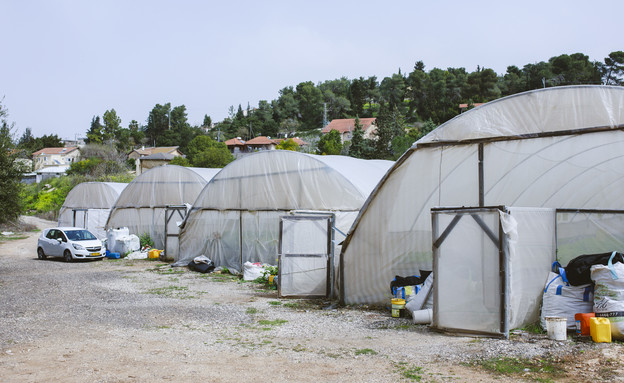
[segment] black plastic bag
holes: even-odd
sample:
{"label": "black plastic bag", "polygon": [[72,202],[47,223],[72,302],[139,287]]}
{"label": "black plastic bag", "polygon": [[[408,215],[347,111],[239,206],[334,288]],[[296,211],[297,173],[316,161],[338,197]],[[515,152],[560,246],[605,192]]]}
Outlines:
{"label": "black plastic bag", "polygon": [[189,262],[188,266],[191,270],[200,272],[201,273],[207,273],[212,272],[215,268],[216,267],[213,261],[211,260],[199,262],[195,262],[195,260],[193,260]]}
{"label": "black plastic bag", "polygon": [[422,284],[431,273],[431,271],[420,270],[420,276],[415,276],[417,275],[407,277],[395,276],[395,280],[391,281],[390,288],[391,295],[395,295],[397,287],[410,286],[414,286]]}
{"label": "black plastic bag", "polygon": [[[565,275],[570,285],[574,286],[578,286],[592,283],[590,266],[599,264],[606,266],[613,252],[608,253],[592,254],[581,255],[571,260],[565,268]],[[624,263],[624,257],[622,253],[616,253],[613,259],[612,263],[619,262]]]}

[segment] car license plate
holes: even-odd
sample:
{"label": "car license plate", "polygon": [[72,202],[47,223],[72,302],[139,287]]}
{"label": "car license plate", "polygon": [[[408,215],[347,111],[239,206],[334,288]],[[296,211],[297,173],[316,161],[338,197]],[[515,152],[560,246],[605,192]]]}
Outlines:
{"label": "car license plate", "polygon": [[90,253],[90,256],[100,256],[100,253]]}

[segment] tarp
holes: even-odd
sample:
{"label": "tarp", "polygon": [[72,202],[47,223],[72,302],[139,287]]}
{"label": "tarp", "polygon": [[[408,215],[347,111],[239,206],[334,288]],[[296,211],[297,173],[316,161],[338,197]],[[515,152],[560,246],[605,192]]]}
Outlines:
{"label": "tarp", "polygon": [[343,265],[344,303],[386,304],[388,297],[388,284],[395,275],[412,275],[421,269],[432,269],[431,208],[437,206],[494,206],[498,205],[582,209],[624,209],[624,200],[620,196],[624,180],[624,88],[611,86],[572,86],[541,89],[499,99],[463,113],[439,127],[417,142],[399,159],[370,196],[349,233],[342,250]]}

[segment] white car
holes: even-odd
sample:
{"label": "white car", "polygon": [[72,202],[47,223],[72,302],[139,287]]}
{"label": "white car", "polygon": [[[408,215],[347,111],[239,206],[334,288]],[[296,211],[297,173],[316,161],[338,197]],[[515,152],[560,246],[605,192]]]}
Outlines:
{"label": "white car", "polygon": [[101,259],[105,256],[106,250],[103,246],[101,241],[89,231],[83,228],[73,227],[57,227],[43,230],[38,240],[37,254],[39,259],[45,259],[48,257],[63,257],[67,263],[79,259]]}

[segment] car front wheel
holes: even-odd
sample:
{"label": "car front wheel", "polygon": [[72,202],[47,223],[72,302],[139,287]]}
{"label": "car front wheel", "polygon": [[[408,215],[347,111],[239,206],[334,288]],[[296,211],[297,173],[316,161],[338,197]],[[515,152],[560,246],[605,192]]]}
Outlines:
{"label": "car front wheel", "polygon": [[65,250],[64,255],[64,260],[69,263],[70,262],[74,261],[73,260],[71,252],[69,250]]}
{"label": "car front wheel", "polygon": [[42,248],[40,246],[37,250],[37,254],[39,259],[44,260],[46,259],[46,256]]}

